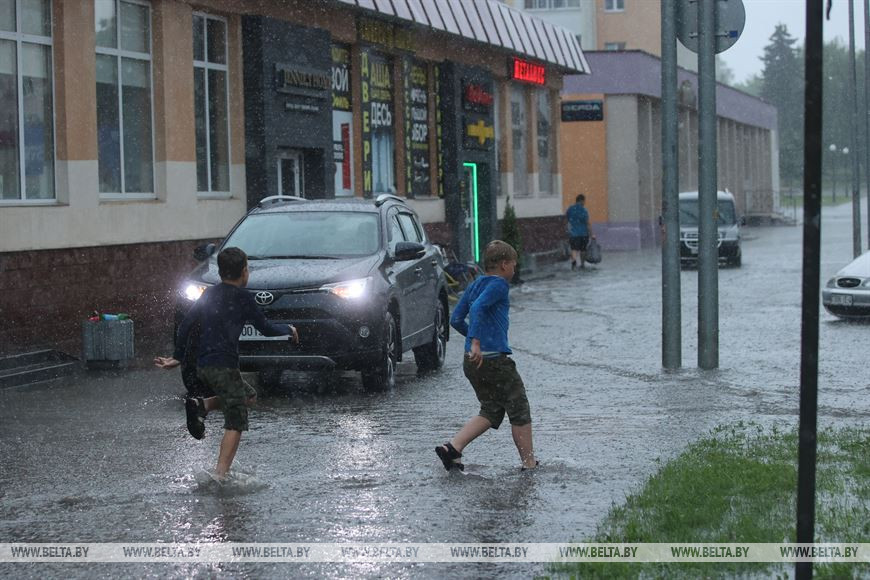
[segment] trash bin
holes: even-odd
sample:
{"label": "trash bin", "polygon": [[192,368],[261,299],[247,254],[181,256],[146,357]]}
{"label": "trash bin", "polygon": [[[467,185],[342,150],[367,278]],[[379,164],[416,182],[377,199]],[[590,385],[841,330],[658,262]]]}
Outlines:
{"label": "trash bin", "polygon": [[83,359],[88,369],[122,368],[128,366],[134,358],[134,325],[132,319],[120,320],[83,321],[82,326],[83,348]]}

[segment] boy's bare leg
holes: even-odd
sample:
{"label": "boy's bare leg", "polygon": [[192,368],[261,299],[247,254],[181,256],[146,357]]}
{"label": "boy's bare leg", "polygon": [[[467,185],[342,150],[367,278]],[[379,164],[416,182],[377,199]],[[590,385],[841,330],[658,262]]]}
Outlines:
{"label": "boy's bare leg", "polygon": [[470,419],[452,439],[451,443],[456,450],[461,452],[467,445],[490,428],[493,424],[487,419],[479,415]]}
{"label": "boy's bare leg", "polygon": [[520,456],[523,468],[533,468],[537,465],[534,454],[532,440],[532,425],[530,423],[520,426],[512,425],[512,436]]}
{"label": "boy's bare leg", "polygon": [[206,412],[211,412],[209,411],[217,410],[221,408],[221,403],[219,397],[213,396],[214,397],[203,398],[203,402]]}
{"label": "boy's bare leg", "polygon": [[220,445],[216,474],[220,479],[226,476],[234,459],[236,453],[239,446],[241,435],[241,431],[226,429]]}

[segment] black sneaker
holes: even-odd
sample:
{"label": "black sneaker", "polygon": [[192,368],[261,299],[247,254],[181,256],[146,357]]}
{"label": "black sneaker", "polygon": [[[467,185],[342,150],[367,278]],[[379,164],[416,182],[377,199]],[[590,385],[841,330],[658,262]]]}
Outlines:
{"label": "black sneaker", "polygon": [[572,260],[571,262],[571,266],[572,272],[574,269],[575,271],[577,266],[576,261]]}
{"label": "black sneaker", "polygon": [[196,439],[202,439],[205,433],[204,410],[204,404],[201,398],[186,398],[185,404],[187,428],[190,434]]}

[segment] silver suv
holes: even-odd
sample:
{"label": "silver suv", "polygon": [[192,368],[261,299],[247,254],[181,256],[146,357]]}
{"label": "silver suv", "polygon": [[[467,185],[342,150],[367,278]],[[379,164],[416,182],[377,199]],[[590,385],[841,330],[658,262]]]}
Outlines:
{"label": "silver suv", "polygon": [[[740,268],[742,261],[741,236],[740,226],[745,224],[745,218],[738,217],[734,197],[730,192],[718,191],[717,196],[718,256],[720,264],[732,265]],[[680,250],[681,262],[684,266],[697,264],[698,252],[699,201],[697,191],[679,193],[680,239]]]}

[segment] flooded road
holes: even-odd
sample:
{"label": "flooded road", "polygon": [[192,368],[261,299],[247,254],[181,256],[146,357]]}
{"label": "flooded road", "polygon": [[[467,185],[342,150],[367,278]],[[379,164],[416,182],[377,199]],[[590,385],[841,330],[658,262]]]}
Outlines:
{"label": "flooded road", "polygon": [[[605,512],[656,470],[658,458],[667,459],[715,425],[741,420],[792,425],[797,422],[799,376],[801,228],[747,228],[742,269],[720,269],[720,371],[696,370],[696,271],[683,271],[683,371],[666,373],[660,369],[660,253],[607,253],[599,269],[572,274],[565,265],[512,291],[511,344],[531,402],[536,450],[543,466],[534,473],[521,473],[508,428],[486,434],[466,449],[468,474],[446,473],[433,451],[477,411],[476,400],[461,371],[462,340],[453,333],[446,368],[440,374],[416,377],[413,362],[403,363],[398,388],[388,393],[362,394],[357,376],[348,374],[328,381],[299,374],[285,376],[286,396],[263,397],[242,440],[237,463],[264,485],[247,493],[215,493],[196,484],[196,473],[214,463],[223,424],[219,414],[209,418],[204,441],[192,440],[185,429],[178,371],[138,370],[124,373],[82,375],[68,382],[0,392],[0,542],[564,542],[588,538]],[[545,572],[545,565],[477,564],[148,564],[0,564],[0,575],[81,578],[129,576],[180,577],[223,574],[254,578],[283,577],[527,577]],[[857,356],[870,331],[868,324],[846,324],[822,313],[819,427],[868,421],[870,410],[865,394],[870,372]],[[848,206],[825,210],[823,281],[851,259]]]}

